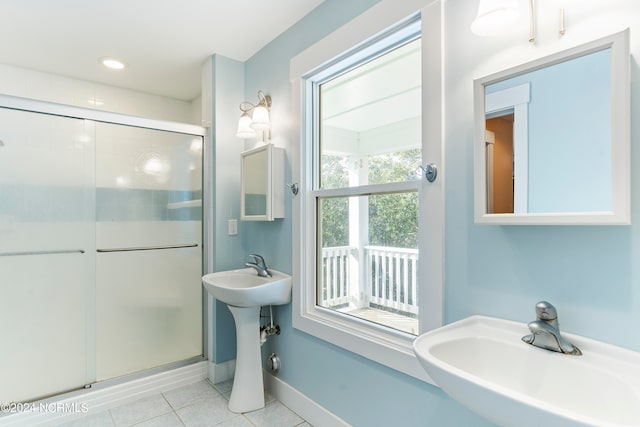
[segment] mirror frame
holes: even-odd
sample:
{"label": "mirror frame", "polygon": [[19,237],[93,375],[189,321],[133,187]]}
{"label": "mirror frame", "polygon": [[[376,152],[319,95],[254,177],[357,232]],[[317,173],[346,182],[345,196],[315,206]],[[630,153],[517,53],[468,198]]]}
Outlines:
{"label": "mirror frame", "polygon": [[[535,225],[630,225],[630,73],[629,28],[615,34],[474,80],[474,223],[506,225],[512,224]],[[487,213],[487,197],[485,131],[485,86],[514,77],[610,48],[611,50],[611,117],[612,211],[491,214]],[[594,165],[594,173],[598,172]]]}
{"label": "mirror frame", "polygon": [[[263,145],[241,153],[241,204],[240,221],[273,221],[276,219],[284,218],[284,164],[285,153],[283,148],[276,147],[270,142]],[[246,215],[245,210],[246,206],[245,197],[246,176],[245,175],[245,158],[252,155],[263,151],[266,153],[266,176],[262,178],[267,182],[266,207],[266,211],[264,215]]]}

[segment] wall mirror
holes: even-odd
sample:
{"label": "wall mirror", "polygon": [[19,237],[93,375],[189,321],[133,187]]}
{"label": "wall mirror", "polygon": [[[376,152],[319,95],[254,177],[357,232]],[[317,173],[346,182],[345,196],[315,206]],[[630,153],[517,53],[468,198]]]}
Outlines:
{"label": "wall mirror", "polygon": [[284,149],[267,144],[242,153],[241,170],[241,220],[250,221],[272,221],[277,218],[284,218]]}
{"label": "wall mirror", "polygon": [[475,159],[474,168],[475,222],[495,224],[630,224],[630,126],[629,35],[627,30],[622,32],[561,52],[474,81]]}

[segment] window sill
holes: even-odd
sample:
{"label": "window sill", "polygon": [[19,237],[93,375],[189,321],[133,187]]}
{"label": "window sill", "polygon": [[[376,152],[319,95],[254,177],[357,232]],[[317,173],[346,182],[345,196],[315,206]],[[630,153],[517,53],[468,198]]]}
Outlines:
{"label": "window sill", "polygon": [[297,329],[388,367],[430,384],[436,385],[420,365],[413,351],[412,344],[416,337],[412,335],[374,324],[348,315],[317,307],[312,307],[304,313],[294,309],[293,322],[293,327]]}

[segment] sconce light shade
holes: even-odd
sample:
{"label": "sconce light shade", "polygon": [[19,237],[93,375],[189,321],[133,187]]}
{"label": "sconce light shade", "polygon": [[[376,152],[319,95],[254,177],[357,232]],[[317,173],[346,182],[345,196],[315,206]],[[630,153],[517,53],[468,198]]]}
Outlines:
{"label": "sconce light shade", "polygon": [[269,112],[267,108],[263,105],[259,104],[253,111],[252,121],[250,127],[258,131],[268,130],[270,127]]}
{"label": "sconce light shade", "polygon": [[236,136],[243,139],[255,137],[259,131],[263,141],[271,140],[270,129],[270,123],[269,112],[271,105],[271,96],[265,95],[262,91],[258,91],[258,103],[256,104],[246,101],[242,102],[239,107],[242,112],[238,125]]}
{"label": "sconce light shade", "polygon": [[245,111],[241,116],[238,122],[238,126],[236,134],[236,137],[244,139],[249,138],[255,137],[256,133],[254,129],[251,126],[252,118]]}
{"label": "sconce light shade", "polygon": [[481,36],[494,36],[512,32],[517,25],[520,14],[516,0],[480,0],[476,18],[471,25],[471,31],[475,34]]}

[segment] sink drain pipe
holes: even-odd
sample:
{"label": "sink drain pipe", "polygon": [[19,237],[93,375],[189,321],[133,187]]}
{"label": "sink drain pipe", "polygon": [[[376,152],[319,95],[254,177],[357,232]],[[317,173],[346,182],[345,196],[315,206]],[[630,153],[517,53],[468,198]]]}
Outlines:
{"label": "sink drain pipe", "polygon": [[269,305],[269,314],[270,320],[269,324],[261,327],[260,332],[260,344],[261,346],[266,342],[268,337],[274,335],[280,335],[280,327],[276,323],[274,326],[273,317],[272,307],[273,306]]}

